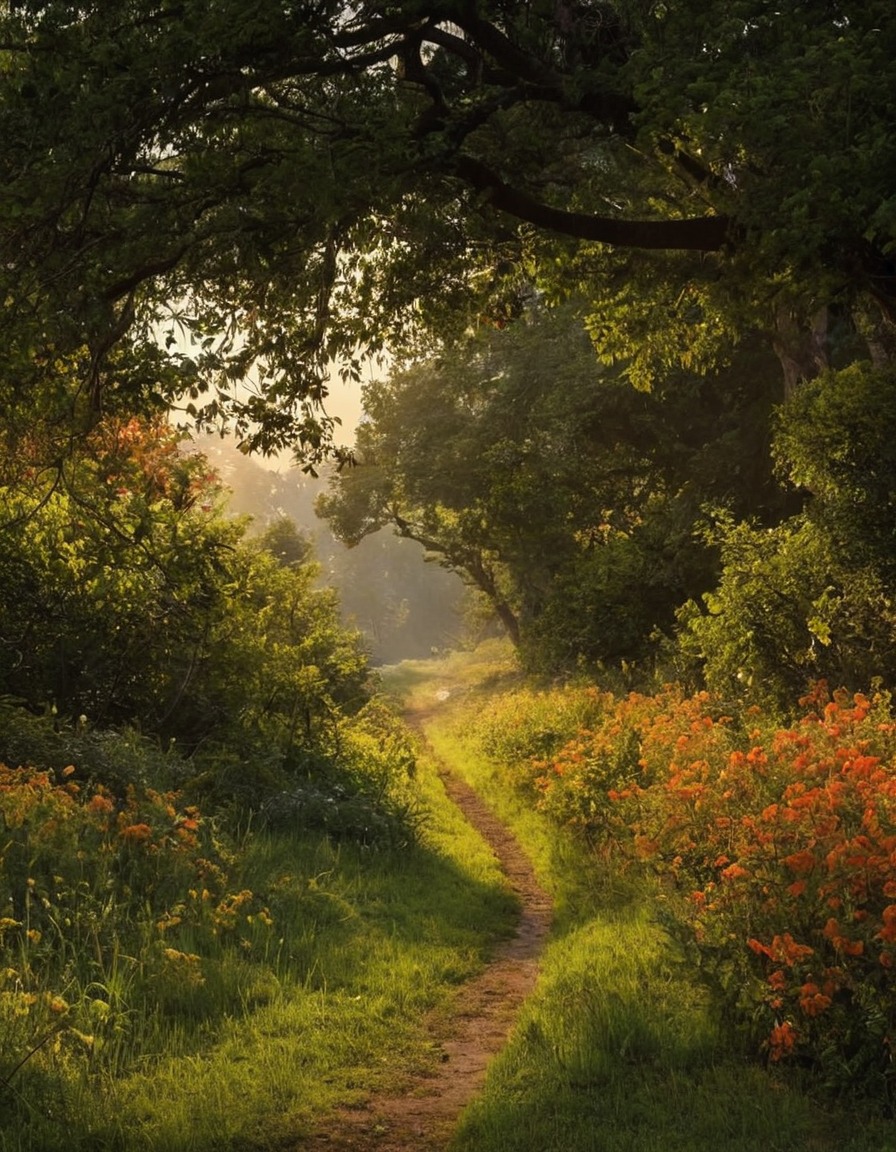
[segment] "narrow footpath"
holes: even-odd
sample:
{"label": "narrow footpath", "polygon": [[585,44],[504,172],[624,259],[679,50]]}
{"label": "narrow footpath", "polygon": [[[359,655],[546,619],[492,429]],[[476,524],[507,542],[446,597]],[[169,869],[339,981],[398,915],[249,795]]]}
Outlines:
{"label": "narrow footpath", "polygon": [[447,793],[490,845],[522,907],[516,934],[497,948],[494,958],[482,974],[463,986],[450,1034],[440,1039],[442,1061],[435,1073],[418,1079],[400,1097],[372,1099],[363,1109],[342,1111],[332,1122],[329,1131],[319,1133],[309,1146],[315,1152],[444,1152],[461,1112],[482,1089],[489,1060],[503,1047],[521,1006],[535,986],[541,953],[550,927],[552,913],[550,897],[538,885],[530,862],[510,830],[493,814],[474,791],[446,766],[439,772]]}

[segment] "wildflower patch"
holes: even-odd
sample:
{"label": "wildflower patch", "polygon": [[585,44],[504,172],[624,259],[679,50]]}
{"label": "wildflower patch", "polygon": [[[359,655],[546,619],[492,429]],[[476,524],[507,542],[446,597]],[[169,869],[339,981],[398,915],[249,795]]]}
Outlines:
{"label": "wildflower patch", "polygon": [[599,696],[599,714],[549,756],[530,758],[519,783],[540,809],[562,823],[576,827],[597,847],[613,847],[655,871],[665,889],[665,923],[695,960],[729,1018],[738,1022],[753,1049],[773,1062],[808,1061],[835,1087],[857,1087],[889,1096],[896,1087],[891,1058],[896,1035],[896,809],[896,729],[889,697],[834,692],[821,685],[801,701],[801,712],[790,726],[780,726],[753,707],[736,723],[707,692],[687,696],[675,686],[653,695]]}

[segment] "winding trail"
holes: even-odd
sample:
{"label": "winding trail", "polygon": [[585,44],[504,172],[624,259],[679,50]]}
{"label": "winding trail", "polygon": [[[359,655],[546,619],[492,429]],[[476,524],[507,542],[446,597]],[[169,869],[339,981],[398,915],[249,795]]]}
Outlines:
{"label": "winding trail", "polygon": [[[401,1096],[371,1099],[363,1109],[342,1111],[331,1122],[329,1130],[318,1134],[309,1146],[315,1152],[444,1152],[462,1109],[481,1091],[490,1059],[502,1048],[523,1002],[533,989],[538,975],[539,959],[550,927],[552,912],[550,897],[538,886],[531,863],[510,831],[463,780],[445,766],[438,773],[448,794],[492,848],[511,888],[520,900],[521,912],[515,935],[498,947],[493,960],[481,974],[463,986],[450,1030],[441,1040],[441,1063],[434,1074],[416,1079]],[[413,719],[422,728],[420,716]]]}

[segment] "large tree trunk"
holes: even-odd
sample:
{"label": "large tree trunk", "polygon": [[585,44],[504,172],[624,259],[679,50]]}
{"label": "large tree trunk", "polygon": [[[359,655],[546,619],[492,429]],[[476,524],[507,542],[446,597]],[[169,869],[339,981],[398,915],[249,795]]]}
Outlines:
{"label": "large tree trunk", "polygon": [[520,644],[520,630],[519,623],[515,615],[508,605],[503,601],[498,599],[492,601],[497,615],[508,636],[515,648],[519,648]]}
{"label": "large tree trunk", "polygon": [[866,307],[859,306],[854,313],[855,326],[864,338],[872,364],[877,369],[889,368],[896,360],[896,323],[884,308],[875,301]]}
{"label": "large tree trunk", "polygon": [[783,307],[776,314],[773,348],[781,364],[784,378],[784,399],[789,398],[803,381],[813,379],[829,366],[827,339],[828,331],[828,309],[824,306],[811,319],[809,325],[801,324],[791,311]]}

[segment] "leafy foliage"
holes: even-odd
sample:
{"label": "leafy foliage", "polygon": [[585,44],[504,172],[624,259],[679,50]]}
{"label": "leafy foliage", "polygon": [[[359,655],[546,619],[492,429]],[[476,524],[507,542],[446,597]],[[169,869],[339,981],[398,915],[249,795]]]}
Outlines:
{"label": "leafy foliage", "polygon": [[339,628],[333,594],[316,589],[313,566],[282,567],[268,550],[245,542],[245,525],[224,516],[220,491],[203,458],[178,452],[178,437],[162,424],[133,421],[103,424],[40,497],[23,484],[3,491],[6,546],[3,564],[8,595],[0,612],[2,690],[38,710],[44,707],[103,726],[130,722],[190,750],[210,741],[247,751],[253,742],[273,746],[283,758],[298,743],[320,737],[338,705],[359,706],[364,700],[365,661],[352,636]]}
{"label": "leafy foliage", "polygon": [[372,700],[355,716],[342,721],[336,730],[329,764],[319,764],[315,772],[289,782],[288,787],[266,799],[260,814],[268,827],[279,828],[299,826],[322,831],[335,840],[349,840],[370,847],[405,847],[414,842],[423,819],[413,781],[416,771],[416,760],[409,734],[395,714],[379,700]]}
{"label": "leafy foliage", "polygon": [[693,604],[682,611],[683,649],[702,657],[708,685],[731,698],[774,703],[785,710],[818,677],[859,691],[876,678],[890,684],[896,671],[896,633],[890,593],[894,573],[893,552],[893,428],[893,371],[858,363],[829,372],[800,388],[780,411],[774,446],[781,471],[807,495],[806,511],[769,529],[729,521],[720,525],[723,570],[719,588],[705,596],[707,611],[701,615]]}
{"label": "leafy foliage", "polygon": [[[775,1062],[807,1061],[821,1073],[828,1088],[864,1091],[886,1104],[894,1089],[889,1049],[896,1025],[891,975],[895,931],[893,849],[896,839],[894,726],[889,697],[829,692],[820,684],[792,725],[783,727],[754,707],[741,724],[723,713],[718,701],[705,692],[689,697],[673,686],[653,696],[578,690],[578,710],[589,717],[562,745],[553,738],[546,750],[508,763],[503,746],[496,751],[506,767],[504,776],[555,820],[580,830],[597,852],[619,851],[653,869],[662,883],[661,919],[685,947],[685,955],[712,989],[723,1017],[741,1030],[755,1053]],[[543,715],[543,699],[520,694],[501,703],[525,729]]]}
{"label": "leafy foliage", "polygon": [[358,429],[356,466],[339,472],[318,507],[336,533],[351,545],[390,522],[400,534],[415,540],[484,595],[531,666],[564,667],[579,659],[632,660],[646,654],[656,630],[671,630],[677,605],[696,590],[712,586],[716,555],[695,537],[705,502],[770,511],[779,499],[762,456],[769,411],[770,360],[747,342],[733,367],[709,381],[677,373],[649,395],[638,391],[615,371],[599,370],[575,309],[547,310],[532,302],[523,321],[507,329],[485,330],[448,358],[414,367],[366,390],[368,417]]}
{"label": "leafy foliage", "polygon": [[[811,375],[812,318],[829,305],[862,314],[879,333],[893,317],[892,24],[885,1],[765,5],[752,0],[654,5],[442,2],[423,11],[418,3],[284,5],[263,0],[248,12],[237,3],[79,4],[56,0],[8,6],[0,19],[0,91],[5,127],[2,149],[3,408],[8,426],[21,434],[36,410],[48,427],[83,433],[101,410],[142,409],[181,396],[191,416],[209,424],[231,417],[247,440],[266,450],[299,442],[312,460],[326,450],[332,424],[321,408],[330,364],[357,377],[361,353],[392,349],[416,356],[432,337],[451,340],[479,315],[504,322],[519,312],[522,284],[588,297],[604,355],[635,360],[642,381],[676,365],[701,370],[724,356],[747,327],[779,333],[783,357]],[[783,348],[792,327],[802,347]],[[248,376],[255,392],[235,387]]]}

